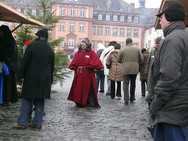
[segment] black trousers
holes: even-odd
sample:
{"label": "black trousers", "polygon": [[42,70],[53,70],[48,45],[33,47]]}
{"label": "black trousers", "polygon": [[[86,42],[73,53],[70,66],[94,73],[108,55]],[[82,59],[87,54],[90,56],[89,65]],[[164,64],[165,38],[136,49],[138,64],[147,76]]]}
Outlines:
{"label": "black trousers", "polygon": [[112,81],[111,79],[111,98],[114,98],[115,96],[115,82],[117,82],[116,96],[119,97],[121,97],[121,81]]}

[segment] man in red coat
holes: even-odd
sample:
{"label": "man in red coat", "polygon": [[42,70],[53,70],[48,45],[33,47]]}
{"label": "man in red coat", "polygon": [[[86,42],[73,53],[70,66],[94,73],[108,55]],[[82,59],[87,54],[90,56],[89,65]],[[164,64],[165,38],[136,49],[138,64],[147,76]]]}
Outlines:
{"label": "man in red coat", "polygon": [[99,103],[98,105],[97,90],[95,74],[95,69],[102,69],[103,67],[103,65],[100,60],[96,53],[91,49],[91,43],[90,43],[88,38],[84,38],[82,41],[80,47],[79,45],[79,50],[75,55],[69,67],[71,70],[75,70],[74,78],[70,92],[68,98],[68,100],[74,101],[77,105],[79,107],[89,106],[90,107],[100,107]]}

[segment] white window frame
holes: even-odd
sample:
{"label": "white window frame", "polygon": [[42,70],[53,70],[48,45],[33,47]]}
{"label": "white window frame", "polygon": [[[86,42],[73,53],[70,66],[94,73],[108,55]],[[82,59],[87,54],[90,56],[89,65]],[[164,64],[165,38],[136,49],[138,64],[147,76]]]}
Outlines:
{"label": "white window frame", "polygon": [[139,19],[138,16],[135,16],[134,19],[134,23],[138,23],[139,20],[137,19]]}
{"label": "white window frame", "polygon": [[59,26],[59,30],[62,31],[66,30],[65,29],[65,23],[64,22],[60,22]]}
{"label": "white window frame", "polygon": [[85,8],[81,8],[80,11],[80,17],[85,17]]}
{"label": "white window frame", "polygon": [[75,8],[73,7],[71,7],[70,11],[70,15],[71,17],[75,17]]}
{"label": "white window frame", "polygon": [[113,36],[118,36],[118,28],[113,28]]}
{"label": "white window frame", "polygon": [[132,37],[132,29],[127,29],[127,37]]}
{"label": "white window frame", "polygon": [[103,15],[102,14],[98,14],[98,20],[102,20],[103,19]]}
{"label": "white window frame", "polygon": [[124,28],[120,28],[120,36],[124,37],[125,35],[125,29]]}
{"label": "white window frame", "polygon": [[110,21],[110,14],[106,14],[106,21]]}
{"label": "white window frame", "polygon": [[118,16],[117,15],[113,15],[113,21],[117,21],[118,20]]}
{"label": "white window frame", "polygon": [[66,7],[62,6],[60,12],[60,16],[65,16],[66,14],[65,8]]}
{"label": "white window frame", "polygon": [[138,38],[139,36],[139,29],[134,29],[134,37]]}
{"label": "white window frame", "polygon": [[105,27],[105,35],[110,36],[110,29],[111,31],[110,27]]}
{"label": "white window frame", "polygon": [[121,15],[120,17],[120,21],[123,22],[125,21],[125,16]]}
{"label": "white window frame", "polygon": [[80,32],[84,32],[85,28],[85,25],[84,24],[80,24],[79,26],[79,30]]}
{"label": "white window frame", "polygon": [[103,35],[103,27],[98,27],[97,30],[97,34],[99,35]]}
{"label": "white window frame", "polygon": [[70,48],[74,49],[75,41],[75,39],[73,38],[68,38],[68,48]]}
{"label": "white window frame", "polygon": [[132,16],[128,16],[127,18],[127,22],[132,22]]}
{"label": "white window frame", "polygon": [[69,28],[70,31],[75,31],[75,24],[74,23],[70,23]]}

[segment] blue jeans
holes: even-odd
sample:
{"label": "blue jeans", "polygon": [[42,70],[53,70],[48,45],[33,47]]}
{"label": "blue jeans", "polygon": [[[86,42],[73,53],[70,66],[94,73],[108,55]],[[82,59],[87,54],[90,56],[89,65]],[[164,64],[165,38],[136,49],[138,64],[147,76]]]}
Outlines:
{"label": "blue jeans", "polygon": [[154,133],[154,141],[188,141],[188,136],[187,127],[185,126],[180,126],[164,123],[159,123],[158,125],[157,123]]}
{"label": "blue jeans", "polygon": [[33,101],[35,105],[35,113],[32,123],[38,125],[42,125],[43,118],[44,108],[44,99],[28,99],[22,98],[22,101],[20,111],[20,115],[18,119],[18,123],[22,125],[27,125],[28,121],[29,115],[30,112],[33,107]]}

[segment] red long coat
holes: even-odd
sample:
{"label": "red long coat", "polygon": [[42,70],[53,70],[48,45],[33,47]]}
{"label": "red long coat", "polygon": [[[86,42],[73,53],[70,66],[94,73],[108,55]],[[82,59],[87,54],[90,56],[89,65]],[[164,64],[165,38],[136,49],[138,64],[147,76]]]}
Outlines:
{"label": "red long coat", "polygon": [[89,94],[89,90],[92,83],[93,89],[93,91],[95,99],[96,105],[98,105],[97,90],[95,74],[95,69],[102,69],[103,67],[103,65],[100,60],[96,53],[92,50],[90,50],[83,53],[80,51],[77,52],[74,57],[69,67],[71,70],[75,70],[74,78],[73,81],[71,89],[69,94],[68,99],[69,100],[73,101],[82,105],[87,105],[87,101]]}

